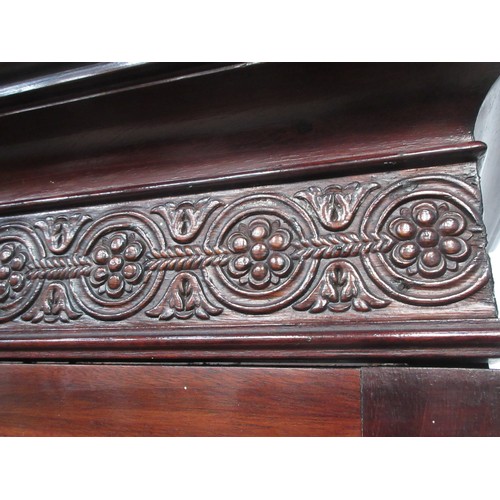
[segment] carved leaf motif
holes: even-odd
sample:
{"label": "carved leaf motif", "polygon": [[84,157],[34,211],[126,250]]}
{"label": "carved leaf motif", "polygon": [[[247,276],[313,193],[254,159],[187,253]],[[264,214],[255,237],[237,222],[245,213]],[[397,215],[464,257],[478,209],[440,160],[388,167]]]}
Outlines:
{"label": "carved leaf motif", "polygon": [[361,184],[357,182],[353,182],[343,187],[336,185],[330,186],[323,190],[316,186],[310,187],[306,190],[297,192],[294,196],[308,202],[316,213],[322,225],[327,229],[335,231],[344,229],[349,226],[353,218],[361,203],[368,193],[376,188],[381,187],[376,183],[371,183]]}
{"label": "carved leaf motif", "polygon": [[337,260],[327,266],[321,279],[314,289],[310,292],[306,298],[294,305],[294,309],[303,311],[307,310],[311,313],[317,313],[325,311],[327,308],[334,312],[344,312],[352,308],[356,311],[361,312],[365,312],[369,311],[373,308],[382,308],[387,306],[391,302],[379,298],[368,291],[360,275],[353,265],[344,260]]}
{"label": "carved leaf motif", "polygon": [[51,283],[44,291],[34,306],[27,312],[21,316],[22,320],[37,323],[43,321],[47,323],[53,323],[59,321],[67,323],[71,320],[76,320],[83,314],[76,310],[70,299],[66,287],[61,283]]}
{"label": "carved leaf motif", "polygon": [[[490,280],[484,247],[485,241],[477,204],[477,190],[464,183],[462,178],[445,174],[410,177],[405,173],[387,176],[388,184],[378,196],[369,193],[379,187],[370,175],[365,182],[345,181],[342,186],[329,184],[284,184],[270,192],[259,192],[258,187],[208,195],[186,201],[181,198],[143,201],[134,210],[128,202],[110,209],[107,205],[67,212],[21,216],[0,225],[0,323],[22,317],[24,321],[68,322],[89,313],[89,320],[122,320],[148,308],[147,315],[158,320],[208,318],[222,313],[221,307],[251,315],[274,313],[295,303],[295,309],[316,312],[366,311],[388,306],[387,297],[412,306],[436,306],[466,300]],[[169,277],[161,296],[156,296],[166,273]],[[370,292],[374,290],[384,290],[387,295],[379,297]],[[406,311],[403,306],[395,314],[402,318]],[[380,185],[387,181],[381,174]],[[81,302],[81,311],[73,307]]]}
{"label": "carved leaf motif", "polygon": [[82,228],[84,224],[93,219],[89,216],[84,214],[74,214],[68,216],[60,215],[56,217],[49,216],[43,220],[35,222],[35,226],[41,230],[48,247],[55,254],[62,254],[68,249],[77,233]]}
{"label": "carved leaf motif", "polygon": [[161,301],[152,309],[146,311],[146,315],[152,317],[156,317],[161,320],[169,320],[174,317],[180,319],[188,319],[194,316],[200,319],[208,319],[212,316],[220,314],[222,309],[211,304],[207,298],[198,279],[195,274],[188,272],[184,272],[179,274],[173,279]]}
{"label": "carved leaf motif", "polygon": [[207,197],[194,202],[182,202],[176,205],[175,203],[168,203],[153,208],[150,212],[160,214],[165,220],[173,239],[178,242],[183,243],[189,242],[195,238],[208,217],[215,209],[223,204],[221,201]]}

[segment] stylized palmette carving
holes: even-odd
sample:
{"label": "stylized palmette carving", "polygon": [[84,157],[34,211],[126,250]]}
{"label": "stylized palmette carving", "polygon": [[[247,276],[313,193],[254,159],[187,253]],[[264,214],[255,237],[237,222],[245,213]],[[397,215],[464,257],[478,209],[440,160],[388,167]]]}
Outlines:
{"label": "stylized palmette carving", "polygon": [[307,310],[311,313],[317,313],[325,311],[327,309],[333,312],[345,312],[351,308],[359,312],[367,312],[374,308],[382,308],[388,306],[390,301],[379,298],[370,292],[368,290],[357,270],[348,262],[344,260],[337,260],[327,266],[320,281],[306,297],[293,306],[296,310]]}
{"label": "stylized palmette carving", "polygon": [[291,191],[291,195],[269,192],[211,197],[152,205],[151,209],[133,208],[94,214],[51,215],[34,221],[16,220],[0,225],[0,322],[15,320],[50,323],[89,320],[122,320],[139,314],[142,321],[208,319],[229,310],[233,314],[269,315],[282,310],[294,311],[295,316],[308,313],[375,313],[378,309],[389,308],[394,301],[414,306],[440,306],[466,299],[486,284],[489,278],[476,190],[452,175],[420,175],[391,183],[351,182],[346,185],[314,186]]}
{"label": "stylized palmette carving", "polygon": [[173,279],[160,303],[150,310],[146,311],[146,316],[155,317],[161,320],[169,320],[174,317],[180,319],[188,319],[194,316],[200,319],[209,319],[209,317],[222,313],[222,308],[217,307],[210,303],[205,294],[199,280],[194,273],[184,272],[179,274]]}
{"label": "stylized palmette carving", "polygon": [[335,231],[344,229],[350,225],[355,214],[363,200],[369,192],[380,186],[376,183],[370,183],[362,184],[355,182],[342,187],[338,185],[330,186],[323,190],[316,186],[310,187],[306,190],[297,192],[294,197],[301,199],[306,200],[314,210],[319,220],[324,228]]}
{"label": "stylized palmette carving", "polygon": [[90,216],[83,214],[75,214],[68,216],[62,215],[55,217],[50,216],[42,220],[35,222],[34,226],[41,229],[43,235],[46,243],[51,252],[55,254],[62,254],[68,249],[77,233],[79,232],[83,225],[91,220]]}
{"label": "stylized palmette carving", "polygon": [[208,217],[215,209],[223,204],[221,201],[207,197],[194,202],[169,203],[152,208],[151,212],[159,214],[165,219],[168,228],[174,240],[180,243],[186,243],[192,241],[199,232]]}
{"label": "stylized palmette carving", "polygon": [[43,321],[47,323],[53,323],[59,321],[67,324],[69,321],[78,319],[82,313],[76,309],[68,295],[66,287],[60,283],[50,283],[43,292],[33,307],[26,313],[21,316],[22,320],[37,323]]}

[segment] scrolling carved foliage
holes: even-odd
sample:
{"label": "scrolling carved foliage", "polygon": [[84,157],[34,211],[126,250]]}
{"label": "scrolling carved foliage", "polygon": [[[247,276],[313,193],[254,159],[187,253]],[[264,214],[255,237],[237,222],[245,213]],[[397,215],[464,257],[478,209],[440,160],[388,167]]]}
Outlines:
{"label": "scrolling carved foliage", "polygon": [[489,272],[484,250],[484,234],[478,213],[478,191],[455,175],[434,174],[411,177],[393,174],[386,181],[369,179],[338,185],[292,186],[280,194],[275,190],[245,190],[187,200],[146,203],[139,208],[124,205],[120,211],[100,207],[81,213],[47,215],[41,218],[26,217],[4,222],[0,227],[0,321],[61,322],[92,320],[122,320],[139,314],[144,321],[209,319],[225,312],[266,315],[286,310],[298,316],[313,313],[371,313],[397,303],[426,308],[451,304],[468,298],[488,282]]}

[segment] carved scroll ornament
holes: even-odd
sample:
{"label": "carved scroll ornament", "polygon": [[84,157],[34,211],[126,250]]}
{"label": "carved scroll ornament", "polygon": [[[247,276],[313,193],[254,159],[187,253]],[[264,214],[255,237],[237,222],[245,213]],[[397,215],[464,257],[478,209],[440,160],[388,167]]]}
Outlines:
{"label": "carved scroll ornament", "polygon": [[39,219],[28,217],[6,221],[0,227],[0,322],[77,322],[85,318],[96,320],[122,320],[140,314],[144,321],[207,320],[228,312],[265,315],[290,308],[297,315],[339,313],[368,313],[388,307],[395,302],[426,308],[454,303],[468,298],[489,281],[484,249],[484,237],[478,213],[477,190],[453,175],[421,175],[390,182],[351,182],[343,186],[307,186],[289,195],[267,191],[232,196],[206,197],[110,212],[89,210],[84,213],[50,215]]}

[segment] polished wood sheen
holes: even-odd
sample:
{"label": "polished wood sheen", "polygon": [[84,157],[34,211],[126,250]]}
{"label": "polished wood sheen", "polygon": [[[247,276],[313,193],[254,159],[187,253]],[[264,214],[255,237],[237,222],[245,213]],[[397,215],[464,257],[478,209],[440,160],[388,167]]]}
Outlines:
{"label": "polished wood sheen", "polygon": [[21,436],[359,436],[361,431],[359,369],[266,368],[162,366],[68,365],[18,365],[0,364],[0,435]]}
{"label": "polished wood sheen", "polygon": [[364,436],[500,436],[500,371],[483,369],[391,368],[373,368],[362,369],[363,405],[363,426]]}
{"label": "polished wood sheen", "polygon": [[401,161],[422,165],[422,159],[412,157],[425,153],[456,156],[474,144],[473,127],[481,102],[500,72],[500,64],[286,64],[273,63],[233,66],[210,73],[186,71],[185,79],[164,78],[170,67],[155,69],[158,78],[147,85],[137,85],[110,92],[98,78],[86,93],[54,105],[31,110],[29,102],[14,114],[0,115],[0,168],[3,174],[0,189],[0,211],[27,210],[50,203],[64,206],[114,199],[232,186],[251,185],[272,180],[279,183],[315,172],[349,174],[377,166],[382,170],[391,170]]}
{"label": "polished wood sheen", "polygon": [[500,371],[482,369],[383,367],[340,368],[320,367],[301,368],[285,367],[185,366],[65,364],[26,365],[2,363],[0,367],[0,435],[7,436],[360,436],[500,436]]}
{"label": "polished wood sheen", "polygon": [[[0,359],[190,360],[301,360],[308,358],[366,360],[458,357],[483,359],[500,355],[500,337],[483,226],[478,164],[487,146],[474,138],[473,127],[481,102],[500,72],[500,64],[234,64],[228,65],[141,65],[121,69],[86,65],[53,73],[52,78],[35,78],[43,68],[32,66],[16,84],[11,67],[7,90],[24,89],[29,78],[46,86],[0,98]],[[76,73],[85,79],[62,82]]]}
{"label": "polished wood sheen", "polygon": [[351,64],[211,63],[114,63],[2,64],[0,72],[0,435],[203,436],[478,435],[499,435],[499,374],[482,369],[436,368],[440,366],[486,366],[486,359],[500,357],[500,330],[487,251],[479,172],[484,155],[492,145],[480,142],[473,132],[479,109],[500,73],[500,63]]}
{"label": "polished wood sheen", "polygon": [[0,330],[30,332],[36,323],[40,337],[60,326],[71,326],[83,334],[101,325],[122,334],[138,326],[172,332],[187,326],[200,329],[200,335],[223,326],[246,326],[250,315],[255,326],[271,323],[294,324],[386,323],[388,315],[392,320],[496,318],[493,302],[475,163],[425,168],[423,175],[410,168],[376,175],[348,176],[273,186],[212,192],[207,196],[163,198],[84,208],[78,211],[49,212],[3,218],[0,227]]}

